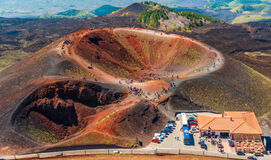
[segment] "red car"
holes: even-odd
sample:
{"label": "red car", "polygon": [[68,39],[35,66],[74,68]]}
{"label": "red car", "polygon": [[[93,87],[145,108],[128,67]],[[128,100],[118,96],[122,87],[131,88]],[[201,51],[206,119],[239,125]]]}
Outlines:
{"label": "red car", "polygon": [[152,139],[152,142],[155,143],[159,143],[159,140],[157,139]]}
{"label": "red car", "polygon": [[195,123],[191,123],[190,126],[190,127],[194,126],[197,127],[199,125]]}

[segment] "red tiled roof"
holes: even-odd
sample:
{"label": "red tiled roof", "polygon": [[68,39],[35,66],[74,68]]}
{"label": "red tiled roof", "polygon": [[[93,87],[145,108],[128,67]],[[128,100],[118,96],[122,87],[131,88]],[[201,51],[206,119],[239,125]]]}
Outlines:
{"label": "red tiled roof", "polygon": [[220,114],[221,115],[215,114],[198,114],[198,119],[199,129],[202,130],[223,131],[227,131],[231,133],[232,134],[262,134],[262,131],[259,125],[255,115],[253,112],[225,112],[224,115]]}

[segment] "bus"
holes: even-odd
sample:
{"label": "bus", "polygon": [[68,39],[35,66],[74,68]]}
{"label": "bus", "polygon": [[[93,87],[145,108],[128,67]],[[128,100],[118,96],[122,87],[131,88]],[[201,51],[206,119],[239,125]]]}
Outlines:
{"label": "bus", "polygon": [[187,118],[185,113],[181,113],[182,123],[183,126],[188,126]]}
{"label": "bus", "polygon": [[190,145],[190,137],[189,130],[188,126],[183,126],[183,130],[184,140],[184,144],[186,145]]}

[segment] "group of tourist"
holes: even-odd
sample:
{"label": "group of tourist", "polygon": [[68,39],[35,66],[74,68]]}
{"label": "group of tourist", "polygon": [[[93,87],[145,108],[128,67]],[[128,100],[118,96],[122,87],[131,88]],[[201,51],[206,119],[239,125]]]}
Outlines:
{"label": "group of tourist", "polygon": [[128,85],[129,92],[137,96],[142,96],[144,93],[142,89],[140,88],[129,86]]}

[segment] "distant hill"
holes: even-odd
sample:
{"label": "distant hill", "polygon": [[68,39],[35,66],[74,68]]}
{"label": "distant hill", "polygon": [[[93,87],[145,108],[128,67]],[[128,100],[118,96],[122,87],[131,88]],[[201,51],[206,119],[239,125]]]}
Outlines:
{"label": "distant hill", "polygon": [[271,0],[227,0],[223,1],[219,0],[213,0],[207,5],[205,5],[205,9],[211,9],[216,11],[221,10],[225,10],[225,9],[229,10],[233,13],[238,14],[232,22],[233,23],[244,23],[254,21],[258,21],[267,19],[271,19]]}
{"label": "distant hill", "polygon": [[41,18],[84,18],[100,16],[104,16],[120,9],[121,9],[120,7],[116,7],[109,5],[104,5],[92,11],[81,10],[73,9],[72,9],[65,11],[54,14],[46,14],[39,17]]}
{"label": "distant hill", "polygon": [[140,13],[138,18],[140,22],[150,27],[157,28],[158,28],[165,31],[191,31],[191,28],[195,27],[202,26],[205,24],[214,23],[223,23],[220,20],[201,14],[191,11],[182,11],[180,12],[173,9],[167,6],[162,5],[155,2],[147,1],[145,1],[140,4],[150,7],[146,10]]}
{"label": "distant hill", "polygon": [[73,9],[69,10],[63,12],[60,12],[56,14],[46,14],[42,16],[39,17],[41,18],[81,18],[92,17],[96,16],[92,13],[88,11],[79,10]]}
{"label": "distant hill", "polygon": [[110,5],[104,5],[92,11],[92,13],[96,15],[97,16],[104,16],[112,13],[113,12],[118,10],[122,8],[118,7],[117,7]]}
{"label": "distant hill", "polygon": [[133,4],[127,7],[122,9],[115,12],[112,12],[111,16],[138,16],[141,12],[146,11],[150,8],[148,5],[146,5],[139,3],[133,3]]}

